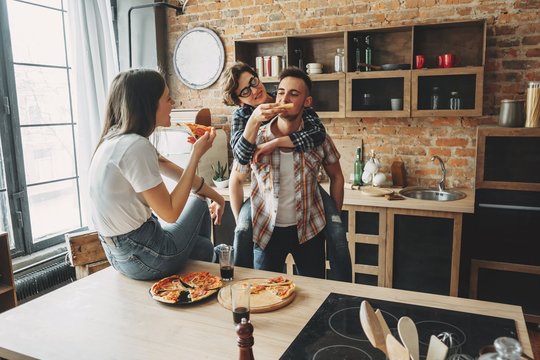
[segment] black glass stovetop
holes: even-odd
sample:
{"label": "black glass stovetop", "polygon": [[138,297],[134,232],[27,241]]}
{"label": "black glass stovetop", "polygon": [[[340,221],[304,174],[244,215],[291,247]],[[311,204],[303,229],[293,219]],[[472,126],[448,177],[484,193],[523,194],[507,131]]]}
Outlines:
{"label": "black glass stovetop", "polygon": [[492,344],[497,337],[506,336],[517,338],[516,326],[513,320],[454,311],[365,298],[331,293],[302,330],[280,359],[309,359],[316,360],[333,359],[343,359],[368,360],[385,359],[385,354],[372,346],[366,337],[360,324],[359,313],[361,302],[366,299],[374,309],[380,309],[394,336],[399,340],[397,329],[398,320],[403,316],[408,316],[416,323],[420,345],[420,357],[425,358],[431,335],[451,334],[454,341],[454,347],[449,350],[449,354],[466,354],[476,359],[479,349],[486,345]]}

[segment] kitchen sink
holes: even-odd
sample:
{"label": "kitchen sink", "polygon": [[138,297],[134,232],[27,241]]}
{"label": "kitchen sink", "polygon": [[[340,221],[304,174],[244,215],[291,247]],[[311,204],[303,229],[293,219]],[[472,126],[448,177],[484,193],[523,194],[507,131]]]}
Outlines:
{"label": "kitchen sink", "polygon": [[423,200],[440,201],[450,201],[459,200],[465,198],[466,194],[462,192],[454,190],[440,190],[431,188],[413,187],[402,189],[399,193],[404,196],[410,198]]}

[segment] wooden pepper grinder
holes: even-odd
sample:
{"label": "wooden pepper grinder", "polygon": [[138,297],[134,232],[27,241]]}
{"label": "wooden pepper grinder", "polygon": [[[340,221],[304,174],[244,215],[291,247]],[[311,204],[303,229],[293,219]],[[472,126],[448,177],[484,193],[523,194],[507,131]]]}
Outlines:
{"label": "wooden pepper grinder", "polygon": [[252,347],[254,343],[253,330],[254,330],[253,325],[244,318],[242,318],[241,322],[236,325],[236,332],[238,336],[238,345],[240,349],[239,360],[254,360],[254,356],[253,354]]}

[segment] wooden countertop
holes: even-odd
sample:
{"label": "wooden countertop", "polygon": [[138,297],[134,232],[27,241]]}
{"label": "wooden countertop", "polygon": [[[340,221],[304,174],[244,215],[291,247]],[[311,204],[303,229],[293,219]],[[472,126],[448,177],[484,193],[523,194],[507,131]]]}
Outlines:
{"label": "wooden countertop", "polygon": [[[385,197],[364,195],[360,190],[351,190],[349,185],[345,188],[344,201],[344,205],[359,206],[368,206],[389,208],[406,209],[465,213],[474,213],[474,207],[475,195],[474,190],[468,189],[454,189],[465,193],[467,195],[464,199],[453,201],[438,201],[422,200],[406,198],[403,200],[389,200]],[[221,189],[215,188],[227,201],[229,197],[229,189]],[[244,195],[247,197],[250,193],[250,188],[247,184],[244,188]],[[322,187],[328,190],[328,183],[322,183]],[[400,189],[396,189],[397,193]]]}
{"label": "wooden countertop", "polygon": [[[238,350],[231,312],[225,309],[213,298],[203,302],[186,306],[174,306],[158,303],[149,296],[149,288],[153,282],[132,280],[118,273],[111,267],[0,314],[0,356],[9,359],[180,359],[238,359]],[[277,311],[251,315],[254,331],[255,344],[253,348],[255,359],[277,359],[287,348],[329,294],[333,292],[357,296],[493,316],[515,320],[519,339],[526,354],[533,355],[522,312],[519,306],[498,304],[481,301],[339,282],[296,276],[291,276],[297,285],[297,297],[291,304]],[[274,273],[236,267],[235,279],[276,276]],[[191,261],[184,271],[209,271],[214,274],[219,274],[218,264]]]}

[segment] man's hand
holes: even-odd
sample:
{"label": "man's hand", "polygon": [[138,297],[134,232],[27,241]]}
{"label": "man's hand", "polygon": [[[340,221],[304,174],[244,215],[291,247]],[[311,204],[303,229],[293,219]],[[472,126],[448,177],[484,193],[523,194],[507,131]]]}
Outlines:
{"label": "man's hand", "polygon": [[221,223],[222,216],[225,208],[224,206],[214,201],[211,201],[213,202],[209,205],[209,209],[210,213],[212,219],[214,219],[214,224],[216,225],[220,225]]}
{"label": "man's hand", "polygon": [[253,162],[259,162],[259,158],[264,155],[271,154],[278,146],[278,139],[273,139],[273,140],[257,145],[257,148],[253,156]]}

